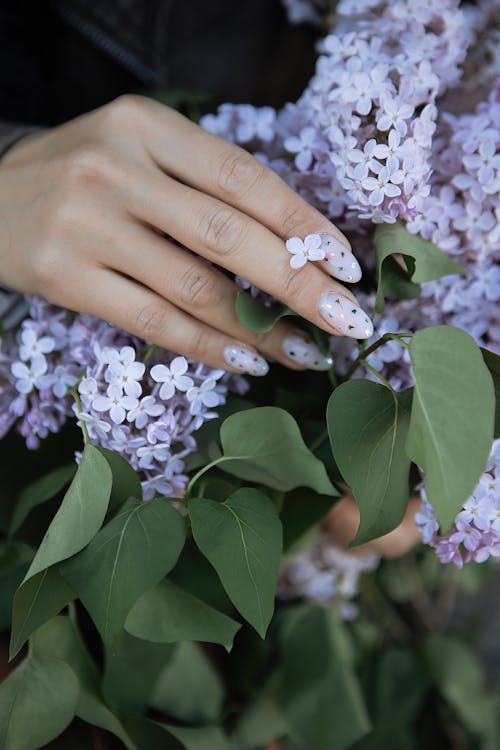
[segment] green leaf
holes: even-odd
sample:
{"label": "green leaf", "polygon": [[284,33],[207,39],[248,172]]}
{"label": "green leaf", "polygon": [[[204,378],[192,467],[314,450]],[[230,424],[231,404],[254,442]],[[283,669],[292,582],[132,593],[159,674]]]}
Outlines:
{"label": "green leaf", "polygon": [[354,380],[341,384],[332,394],[327,405],[327,421],[333,455],[346,483],[351,487],[360,511],[360,526],[352,545],[361,544],[388,533],[401,522],[408,503],[410,461],[405,452],[405,442],[409,428],[411,396],[411,390],[397,393],[384,386],[368,380]]}
{"label": "green leaf", "polygon": [[[77,676],[80,686],[76,715],[84,721],[112,733],[122,741],[128,750],[137,750],[135,745],[128,736],[120,720],[105,703],[101,693],[100,684],[101,676],[90,656],[74,625],[68,617],[59,616],[54,618],[34,633],[32,640],[33,653],[40,658],[60,659],[68,664]],[[127,683],[134,682],[128,679]]]}
{"label": "green leaf", "polygon": [[261,747],[278,738],[285,736],[289,733],[289,728],[282,711],[278,705],[276,695],[278,687],[282,678],[278,673],[274,673],[264,687],[260,689],[240,716],[235,732],[235,737],[238,746],[246,750],[252,750],[257,747]]}
{"label": "green leaf", "polygon": [[235,310],[239,321],[247,328],[258,333],[268,333],[283,316],[297,315],[292,309],[286,306],[280,305],[267,306],[244,292],[239,291],[237,295],[235,303]]}
{"label": "green leaf", "polygon": [[265,484],[274,489],[286,491],[302,486],[310,487],[319,493],[336,496],[336,491],[328,478],[324,465],[312,453],[305,445],[296,422],[286,411],[273,407],[259,407],[229,416],[223,423],[220,434],[225,460],[219,464],[219,468],[242,479]]}
{"label": "green leaf", "polygon": [[448,634],[444,635],[430,635],[424,645],[424,653],[431,677],[444,698],[454,710],[469,730],[481,735],[488,727],[492,720],[491,713],[491,705],[487,700],[490,692],[486,686],[485,676],[482,666],[478,657],[467,644]]}
{"label": "green leaf", "polygon": [[126,619],[125,625],[126,631],[137,638],[162,643],[172,643],[185,640],[209,642],[221,644],[230,652],[234,637],[241,625],[208,605],[185,590],[165,579],[155,588],[145,593],[136,603]]}
{"label": "green leaf", "polygon": [[12,626],[10,649],[10,659],[14,657],[35,630],[56,615],[71,601],[75,598],[75,594],[62,578],[56,566],[41,571],[27,580],[16,592],[13,603]]}
{"label": "green leaf", "polygon": [[14,598],[13,611],[13,627],[11,639],[11,656],[15,655],[33,630],[55,614],[74,596],[56,570],[40,575],[48,568],[77,553],[90,542],[101,526],[107,510],[111,488],[111,471],[105,459],[94,446],[87,444],[75,476],[37,551],[29,569]]}
{"label": "green leaf", "polygon": [[[404,298],[412,298],[418,295],[415,285],[451,274],[465,274],[465,269],[453,261],[433,243],[409,232],[400,221],[393,224],[381,224],[377,226],[374,237],[378,282],[375,310],[380,313],[384,306],[384,297],[396,294]],[[410,271],[405,280],[403,271],[395,268],[395,263],[390,256],[399,253],[414,260],[410,263],[406,261]]]}
{"label": "green leaf", "polygon": [[162,724],[149,720],[138,714],[127,713],[123,715],[123,723],[129,736],[132,738],[138,750],[182,750],[182,746]]}
{"label": "green leaf", "polygon": [[179,727],[172,725],[166,725],[171,734],[175,736],[182,744],[185,750],[230,750],[234,747],[229,742],[227,736],[220,727],[214,726],[197,727],[195,728]]}
{"label": "green leaf", "polygon": [[33,508],[53,498],[65,485],[69,483],[75,474],[77,468],[75,464],[67,464],[52,471],[26,486],[20,494],[14,509],[10,525],[9,535],[13,535],[19,529],[30,512]]}
{"label": "green leaf", "polygon": [[320,495],[306,488],[298,488],[286,494],[280,514],[281,521],[283,526],[283,546],[285,551],[293,544],[310,528],[321,521],[334,504],[334,497],[325,495]]}
{"label": "green leaf", "polygon": [[112,472],[112,485],[108,511],[108,516],[112,515],[129,497],[133,497],[139,500],[143,499],[141,482],[137,473],[123,457],[121,454],[99,446],[98,450],[105,458]]}
{"label": "green leaf", "polygon": [[101,527],[108,506],[112,480],[111,471],[106,461],[94,446],[87,444],[84,449],[83,456],[75,476],[61,504],[44,537],[26,576],[26,580],[48,567],[68,558],[77,553],[87,545]]}
{"label": "green leaf", "polygon": [[29,658],[22,662],[4,681],[0,686],[0,747],[4,750],[35,750],[42,747],[57,736],[69,725],[75,714],[79,690],[78,681],[72,669],[60,660],[43,660],[36,658]]}
{"label": "green leaf", "polygon": [[480,349],[485,363],[492,377],[495,391],[495,419],[494,438],[500,438],[500,356],[491,351],[484,349]]}
{"label": "green leaf", "polygon": [[280,694],[280,703],[290,730],[291,739],[302,747],[318,750],[345,750],[369,731],[370,726],[363,700],[360,686],[349,656],[345,649],[345,640],[341,624],[334,619],[332,612],[323,608],[305,607],[294,613],[293,620],[284,631],[282,638],[283,663],[283,676]]}
{"label": "green leaf", "polygon": [[16,590],[22,581],[33,556],[34,552],[32,548],[22,542],[11,540],[0,542],[0,631],[8,629],[11,624],[11,615],[13,599]]}
{"label": "green leaf", "polygon": [[495,403],[492,379],[479,350],[472,337],[463,330],[449,326],[435,326],[418,331],[412,338],[409,350],[415,383],[411,420],[406,446],[407,455],[423,469],[427,476],[427,495],[444,531],[448,530],[454,518],[475,487],[484,469],[491,449]]}
{"label": "green leaf", "polygon": [[144,712],[148,707],[154,686],[159,676],[169,662],[174,652],[174,646],[167,644],[160,644],[138,639],[123,630],[110,648],[105,653],[105,670],[102,685],[104,695],[109,704],[124,709],[140,712]]}
{"label": "green leaf", "polygon": [[156,585],[176,563],[185,541],[185,523],[183,518],[167,501],[158,499],[145,502],[129,498],[119,512],[105,525],[84,550],[59,567],[61,572],[89,612],[105,643],[110,644],[120,631],[132,606],[146,590]]}
{"label": "green leaf", "polygon": [[224,688],[221,679],[203,650],[193,642],[185,641],[176,646],[174,655],[160,676],[154,689],[151,703],[152,707],[173,718],[191,724],[201,724],[217,721],[221,713],[224,700]]}
{"label": "green leaf", "polygon": [[235,492],[224,504],[202,498],[191,498],[188,506],[194,539],[201,551],[215,568],[226,591],[240,613],[250,622],[260,635],[264,638],[274,610],[274,600],[282,546],[282,528],[275,506],[266,496],[254,489],[243,488]]}

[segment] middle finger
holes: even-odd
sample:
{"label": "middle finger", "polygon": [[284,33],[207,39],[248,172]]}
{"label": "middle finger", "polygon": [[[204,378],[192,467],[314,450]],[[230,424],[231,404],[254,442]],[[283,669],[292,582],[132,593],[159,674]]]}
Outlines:
{"label": "middle finger", "polygon": [[353,294],[310,263],[297,270],[290,268],[288,255],[283,241],[263,225],[219,200],[180,183],[169,177],[158,169],[152,168],[148,173],[148,180],[141,180],[141,189],[134,192],[129,210],[140,220],[160,229],[203,257],[241,276],[291,307],[296,312],[332,335],[345,335],[360,339],[370,337],[374,330],[368,315],[359,307]]}

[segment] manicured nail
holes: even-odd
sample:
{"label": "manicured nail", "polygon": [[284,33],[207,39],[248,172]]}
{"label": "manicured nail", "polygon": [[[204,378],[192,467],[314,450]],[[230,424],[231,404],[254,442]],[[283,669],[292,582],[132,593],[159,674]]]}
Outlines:
{"label": "manicured nail", "polygon": [[362,271],[358,262],[348,247],[341,242],[336,238],[331,235],[320,233],[321,241],[320,249],[323,249],[325,253],[325,260],[322,264],[330,274],[340,280],[352,283],[359,281],[362,275]]}
{"label": "manicured nail", "polygon": [[367,314],[359,306],[355,304],[348,298],[331,291],[321,295],[318,306],[319,312],[328,324],[344,335],[357,339],[363,339],[370,338],[373,333],[373,325]]}
{"label": "manicured nail", "polygon": [[263,376],[267,374],[269,370],[269,366],[265,359],[253,351],[241,345],[235,345],[226,346],[223,353],[224,360],[228,365],[241,371],[256,376]]}
{"label": "manicured nail", "polygon": [[332,357],[323,355],[318,346],[312,340],[305,336],[295,335],[290,335],[283,340],[282,349],[286,356],[298,364],[307,367],[308,369],[321,371],[331,369],[333,362]]}

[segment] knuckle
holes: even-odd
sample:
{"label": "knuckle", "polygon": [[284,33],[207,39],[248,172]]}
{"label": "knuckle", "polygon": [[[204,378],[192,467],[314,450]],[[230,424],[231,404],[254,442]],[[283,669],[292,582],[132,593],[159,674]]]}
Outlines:
{"label": "knuckle", "polygon": [[298,232],[300,227],[307,226],[311,218],[310,213],[306,209],[295,207],[290,207],[288,206],[283,209],[279,218],[279,225],[282,229],[282,234],[286,237],[294,235]]}
{"label": "knuckle", "polygon": [[283,301],[288,301],[291,305],[293,307],[297,305],[297,301],[300,301],[304,290],[308,286],[305,280],[303,271],[306,269],[301,269],[302,273],[297,273],[297,271],[292,269],[287,269],[286,274],[281,285],[283,292],[280,296]]}
{"label": "knuckle", "polygon": [[201,327],[194,330],[188,338],[187,343],[187,350],[189,356],[197,360],[203,361],[204,360],[209,349],[206,332]]}
{"label": "knuckle", "polygon": [[62,174],[65,180],[71,184],[78,183],[91,183],[107,181],[115,174],[117,165],[110,151],[102,146],[94,145],[89,144],[76,149],[69,154],[66,158]]}
{"label": "knuckle", "polygon": [[217,180],[217,186],[220,192],[225,196],[231,198],[240,197],[251,191],[264,176],[266,171],[265,166],[241,149],[232,150],[228,153],[224,153],[218,165]]}
{"label": "knuckle", "polygon": [[135,125],[138,121],[143,119],[150,106],[150,102],[146,97],[135,94],[125,94],[118,97],[101,109],[102,123],[105,129],[114,129],[117,125],[121,127],[129,125]]}
{"label": "knuckle", "polygon": [[158,341],[164,336],[167,326],[168,310],[158,305],[151,304],[140,308],[135,316],[134,327],[140,337],[148,341]]}
{"label": "knuckle", "polygon": [[57,288],[57,281],[61,274],[63,258],[57,243],[53,242],[47,242],[39,247],[37,251],[31,259],[32,271],[37,287],[42,288],[44,296],[49,299],[52,289]]}
{"label": "knuckle", "polygon": [[210,249],[220,254],[229,255],[237,252],[241,246],[244,238],[244,228],[243,221],[228,207],[222,206],[203,217],[200,233],[203,239],[204,244]]}
{"label": "knuckle", "polygon": [[179,291],[181,302],[187,305],[195,304],[201,307],[208,307],[217,306],[220,301],[221,297],[217,280],[209,271],[205,272],[196,266],[192,266],[186,271],[180,280]]}

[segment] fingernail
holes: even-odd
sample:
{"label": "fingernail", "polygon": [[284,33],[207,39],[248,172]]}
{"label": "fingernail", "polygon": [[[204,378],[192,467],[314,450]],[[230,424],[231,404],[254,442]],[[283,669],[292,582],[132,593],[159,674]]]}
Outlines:
{"label": "fingernail", "polygon": [[324,250],[326,258],[323,265],[331,275],[340,280],[352,283],[359,281],[362,275],[362,272],[359,264],[352,252],[341,242],[336,238],[328,234],[320,233],[321,243],[320,248]]}
{"label": "fingernail", "polygon": [[373,333],[373,324],[365,311],[346,297],[331,291],[321,295],[318,306],[319,312],[328,324],[344,335],[357,339],[363,339],[370,338]]}
{"label": "fingernail", "polygon": [[253,351],[240,345],[230,345],[225,347],[223,354],[225,362],[232,367],[249,374],[256,376],[263,376],[267,374],[269,370],[269,366],[265,359]]}
{"label": "fingernail", "polygon": [[307,367],[308,369],[320,371],[331,369],[333,362],[332,357],[323,355],[318,346],[312,340],[307,337],[298,335],[290,335],[283,340],[282,345],[282,349],[285,355],[298,364]]}

